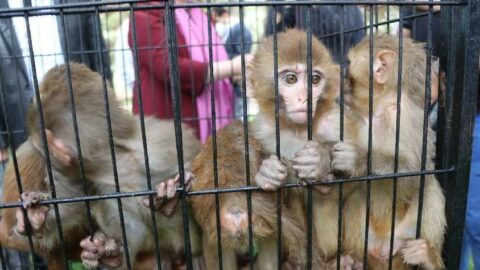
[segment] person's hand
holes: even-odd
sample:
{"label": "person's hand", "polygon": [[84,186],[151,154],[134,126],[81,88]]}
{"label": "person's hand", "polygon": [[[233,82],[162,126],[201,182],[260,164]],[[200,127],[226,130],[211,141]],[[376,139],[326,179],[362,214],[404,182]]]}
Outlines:
{"label": "person's hand", "polygon": [[[235,57],[231,60],[232,70],[232,76],[233,78],[240,77],[241,79],[242,71],[241,66],[242,56],[240,55]],[[246,54],[244,55],[245,63],[245,67],[249,66],[248,65],[252,60],[253,59],[253,55],[251,54]]]}
{"label": "person's hand", "polygon": [[7,150],[7,148],[4,148],[0,149],[0,162],[7,162],[9,158],[8,148]]}

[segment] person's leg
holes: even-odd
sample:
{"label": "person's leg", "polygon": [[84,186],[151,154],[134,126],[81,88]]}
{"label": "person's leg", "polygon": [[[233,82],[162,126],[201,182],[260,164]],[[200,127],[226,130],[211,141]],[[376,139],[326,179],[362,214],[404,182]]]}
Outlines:
{"label": "person's leg", "polygon": [[[474,260],[475,269],[480,269],[480,194],[479,196],[480,190],[480,115],[477,115],[475,121],[475,126],[472,151],[472,160],[471,165],[469,189],[467,207],[465,225],[464,239],[468,242],[468,248],[470,248],[471,254]],[[464,270],[468,268],[460,268]]]}

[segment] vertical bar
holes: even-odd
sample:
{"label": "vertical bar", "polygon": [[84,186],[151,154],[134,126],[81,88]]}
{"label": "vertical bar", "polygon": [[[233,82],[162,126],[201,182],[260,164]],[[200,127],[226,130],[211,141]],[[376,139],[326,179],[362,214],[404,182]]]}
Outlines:
{"label": "vertical bar", "polygon": [[[307,5],[306,23],[307,25],[307,80],[308,90],[307,108],[308,116],[307,121],[308,141],[312,140],[312,86],[312,37],[311,14],[312,5]],[[313,229],[313,215],[312,206],[313,202],[312,189],[312,185],[308,185],[307,188],[308,189],[307,194],[307,269],[312,269],[312,261]]]}
{"label": "vertical bar", "polygon": [[[102,77],[102,87],[104,94],[105,108],[109,141],[112,163],[115,184],[115,188],[116,192],[120,192],[120,187],[117,168],[116,156],[111,121],[110,108],[107,90],[103,59],[103,49],[101,43],[100,37],[101,33],[101,27],[99,13],[99,6],[95,6],[95,25],[97,28],[96,42],[97,42],[99,62],[100,73]],[[120,219],[120,223],[122,231],[123,244],[124,248],[124,253],[126,260],[126,264],[128,269],[132,269],[129,253],[128,246],[123,210],[121,199],[117,197],[117,203]]]}
{"label": "vertical bar", "polygon": [[[344,109],[345,79],[345,59],[344,30],[344,12],[345,6],[341,4],[340,23],[340,47],[341,51],[340,58],[340,141],[344,141]],[[338,187],[339,187],[338,208],[338,224],[337,247],[336,261],[337,263],[337,270],[340,270],[341,266],[342,242],[343,216],[343,182],[341,182]]]}
{"label": "vertical bar", "polygon": [[[33,79],[35,95],[37,103],[38,113],[40,117],[41,135],[44,148],[45,157],[46,161],[47,171],[49,181],[49,185],[51,193],[53,199],[57,199],[50,156],[47,142],[46,137],[44,116],[42,107],[36,70],[35,57],[33,49],[32,39],[31,34],[31,29],[29,19],[28,11],[24,11],[24,17],[26,22],[27,34],[27,38],[28,42],[30,59],[32,70]],[[69,269],[68,261],[66,253],[64,237],[62,228],[61,223],[59,209],[57,203],[53,203],[54,210],[56,222],[57,227],[59,236],[61,252],[65,269]]]}
{"label": "vertical bar", "polygon": [[[189,218],[185,186],[185,174],[183,154],[183,146],[181,122],[181,106],[180,93],[177,42],[176,37],[175,8],[170,5],[170,0],[165,2],[165,16],[167,27],[167,35],[169,58],[169,66],[171,78],[170,82],[171,86],[173,107],[174,107],[174,120],[176,140],[177,155],[180,179],[183,187],[183,191],[181,195],[181,200],[184,236],[185,254],[187,269],[192,270],[192,259],[189,230]],[[218,202],[217,205],[216,213],[217,219],[217,231],[219,228],[219,224],[218,220],[219,216]],[[217,175],[216,179],[218,180],[218,173],[215,166],[214,170]]]}
{"label": "vertical bar", "polygon": [[[144,111],[143,104],[143,97],[141,87],[139,69],[138,49],[136,25],[136,21],[134,15],[133,5],[130,5],[130,11],[132,20],[131,25],[132,27],[133,55],[135,74],[135,78],[136,88],[138,92],[138,98],[140,121],[141,130],[145,164],[145,169],[147,180],[147,186],[149,190],[152,190],[152,186],[150,170],[148,153],[147,142],[145,131]],[[157,223],[154,209],[150,206],[150,213],[152,221],[154,237],[155,247],[155,252],[157,264],[158,269],[161,270],[161,257],[159,241],[158,236]],[[153,196],[149,194],[149,204],[153,206]]]}
{"label": "vertical bar", "polygon": [[[65,16],[63,8],[58,11],[60,11],[61,23],[61,27],[63,31],[63,39],[65,46],[64,51],[65,49],[64,58],[67,76],[67,86],[70,103],[72,110],[72,119],[75,138],[76,146],[78,153],[78,157],[80,168],[80,174],[82,181],[84,195],[88,197],[88,184],[85,175],[85,170],[78,129],[78,123],[76,113],[75,100],[73,92],[72,78],[71,74],[70,65],[70,52],[69,41],[68,36],[66,32],[66,25]],[[89,201],[85,201],[85,205],[87,209],[87,217],[89,233],[91,236],[95,232],[93,223],[94,224],[91,212],[90,203]]]}
{"label": "vertical bar", "polygon": [[[374,47],[373,20],[373,5],[369,5],[370,19],[369,29],[370,33],[369,60],[369,108],[368,131],[368,142],[367,165],[367,176],[371,176],[372,164],[372,126],[373,104],[373,56],[374,52],[373,47]],[[367,182],[366,207],[365,234],[364,251],[363,258],[363,265],[368,266],[368,242],[369,234],[368,236],[369,226],[370,206],[371,184],[371,179],[368,179]]]}
{"label": "vertical bar", "polygon": [[[248,111],[246,93],[246,86],[245,59],[245,55],[244,14],[243,6],[239,6],[240,27],[241,43],[241,65],[242,87],[243,117],[244,138],[245,146],[245,167],[247,186],[251,186],[250,171],[249,147],[248,130]],[[248,225],[249,261],[249,268],[253,270],[254,265],[253,242],[252,211],[252,198],[251,191],[246,191],[247,201]]]}
{"label": "vertical bar", "polygon": [[476,1],[468,1],[465,6],[448,7],[442,6],[442,26],[448,25],[445,35],[452,38],[447,40],[451,43],[441,44],[449,50],[439,50],[448,56],[447,66],[442,56],[442,65],[447,75],[447,92],[444,100],[446,109],[445,119],[451,127],[448,133],[444,134],[442,139],[445,144],[442,150],[441,164],[449,166],[455,166],[455,172],[444,178],[444,189],[449,191],[449,196],[446,197],[446,210],[449,232],[446,237],[444,245],[444,255],[446,269],[458,269],[460,262],[465,212],[469,180],[469,174],[471,155],[472,136],[478,85],[478,65],[480,42],[480,29],[478,25],[480,21],[480,3]]}
{"label": "vertical bar", "polygon": [[[400,128],[401,106],[402,87],[403,57],[403,27],[399,27],[398,61],[397,94],[396,126],[395,143],[394,168],[394,174],[398,173],[399,153]],[[391,223],[390,242],[388,268],[390,270],[393,266],[393,251],[395,235],[396,206],[397,196],[398,178],[394,176],[393,180],[392,201],[392,212]],[[399,6],[399,26],[403,25],[403,21],[402,6]]]}
{"label": "vertical bar", "polygon": [[[281,142],[279,114],[280,103],[278,79],[278,45],[276,23],[276,16],[272,16],[273,36],[273,43],[274,65],[274,83],[275,105],[275,131],[276,151],[276,155],[279,160],[281,160]],[[282,235],[282,224],[281,220],[282,212],[282,191],[279,189],[276,193],[277,219],[277,252],[278,262],[283,262],[282,261],[282,247],[281,243]],[[275,4],[273,7],[274,14],[277,14],[278,8]],[[282,270],[281,263],[278,263],[278,270]]]}
{"label": "vertical bar", "polygon": [[[431,88],[431,69],[432,47],[432,24],[433,6],[429,4],[429,10],[427,20],[428,29],[427,30],[427,48],[426,71],[425,90],[424,111],[423,134],[422,146],[421,163],[421,171],[425,170],[426,165],[427,153],[427,142],[429,125],[428,124],[429,117],[428,116],[430,110]],[[416,238],[419,239],[421,232],[421,224],[423,209],[424,186],[425,184],[425,175],[421,175],[420,179],[419,196],[419,201],[417,221],[416,232]],[[433,2],[433,0],[429,0],[429,2]]]}
{"label": "vertical bar", "polygon": [[[213,156],[214,176],[214,186],[216,190],[218,187],[218,173],[217,150],[216,123],[215,91],[214,86],[214,81],[213,56],[212,40],[211,19],[211,8],[207,6],[207,18],[208,36],[209,58],[209,67],[211,99],[212,131]],[[222,269],[223,268],[222,255],[221,251],[222,247],[221,238],[220,215],[220,204],[219,197],[218,193],[215,194],[216,208],[217,236],[217,242],[219,262],[219,268]],[[210,0],[206,1],[210,4]]]}
{"label": "vertical bar", "polygon": [[[388,22],[387,25],[387,33],[389,34],[391,33],[390,26],[391,23],[389,22],[390,20],[390,6],[388,3],[386,6],[386,21]],[[402,6],[399,6],[399,10],[401,7]],[[386,1],[389,2],[389,0]]]}

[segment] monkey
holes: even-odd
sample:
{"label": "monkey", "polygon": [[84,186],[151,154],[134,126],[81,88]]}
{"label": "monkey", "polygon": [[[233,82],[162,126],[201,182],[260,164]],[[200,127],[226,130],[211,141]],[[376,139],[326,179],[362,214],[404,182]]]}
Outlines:
{"label": "monkey", "polygon": [[[255,183],[265,190],[274,190],[288,181],[302,181],[314,179],[327,183],[334,178],[331,166],[330,152],[333,146],[338,140],[340,127],[340,109],[336,101],[340,91],[340,68],[333,61],[329,52],[319,40],[312,36],[312,52],[312,140],[306,143],[307,133],[308,86],[307,73],[307,33],[291,30],[284,35],[278,34],[278,64],[280,105],[279,112],[281,141],[288,142],[281,144],[282,161],[270,154],[275,153],[275,126],[274,75],[272,71],[274,66],[273,49],[273,41],[269,40],[260,46],[252,64],[250,80],[252,96],[258,101],[260,110],[252,126],[252,135],[261,142],[270,157],[263,160],[259,170],[255,177]],[[336,270],[336,262],[338,227],[338,195],[338,189],[332,186],[315,185],[312,195],[313,235],[319,251],[318,256],[329,262],[331,268]],[[289,203],[296,209],[302,207],[305,212],[306,195],[296,190]],[[347,269],[360,266],[357,261],[342,253],[341,267]],[[355,123],[355,118],[345,118],[345,125],[347,129]],[[345,193],[352,189],[345,185]]]}
{"label": "monkey", "polygon": [[[398,154],[398,172],[409,172],[421,170],[425,87],[426,57],[423,46],[407,38],[403,39],[403,46],[401,80],[402,93],[400,106],[397,102],[397,89],[399,52],[398,47],[398,38],[387,35],[374,35],[373,40],[373,91],[371,173],[377,175],[394,173],[397,105],[401,108]],[[425,180],[420,238],[416,239],[417,214],[419,205],[420,187],[419,176],[398,179],[393,254],[394,269],[410,269],[414,265],[419,265],[427,269],[444,269],[441,254],[446,224],[445,211],[445,199],[435,175],[426,175]],[[332,169],[349,177],[362,176],[367,175],[368,136],[369,64],[369,36],[348,52],[350,90],[345,99],[351,109],[359,118],[356,132],[346,134],[346,139],[335,144],[332,150]],[[369,241],[368,243],[369,269],[385,269],[388,265],[393,199],[392,191],[393,183],[392,179],[371,181]],[[363,256],[366,210],[366,183],[360,183],[345,202],[345,249],[349,251],[355,259],[361,260]],[[426,170],[434,169],[434,133],[429,126],[427,141]]]}
{"label": "monkey", "polygon": [[[333,142],[315,140],[307,141],[307,37],[305,32],[293,29],[278,34],[278,68],[280,104],[279,110],[280,131],[281,143],[281,161],[275,154],[275,107],[273,41],[271,37],[261,42],[247,71],[250,95],[259,103],[259,112],[249,126],[250,133],[249,138],[250,176],[253,184],[258,186],[267,193],[252,193],[252,208],[253,236],[254,242],[262,244],[256,264],[259,269],[270,269],[276,264],[275,235],[271,230],[276,228],[275,217],[275,195],[268,191],[276,190],[286,183],[288,179],[293,181],[311,178],[318,178],[328,181],[332,176],[330,153]],[[220,217],[224,266],[228,269],[234,268],[235,256],[247,251],[247,212],[245,194],[234,194],[220,194]],[[217,133],[218,181],[220,188],[228,188],[245,186],[246,172],[242,163],[244,153],[243,138],[240,123],[235,123]],[[306,218],[303,188],[291,188],[282,191],[285,206],[282,210],[282,223],[290,223],[295,229],[282,228],[287,234],[282,244],[287,256],[287,262],[304,268],[306,255],[301,247],[305,247]],[[331,107],[322,109],[324,99],[329,101],[325,104],[330,104],[336,94],[338,67],[333,61],[328,51],[316,38],[312,39],[312,110],[313,124],[318,123],[320,115],[317,111],[329,111]],[[211,214],[215,208],[213,195],[206,198],[192,197],[192,210],[202,230],[204,256],[208,269],[217,267],[216,240],[216,223]],[[192,172],[196,178],[192,186],[193,191],[212,188],[213,170],[211,164],[212,150],[208,140],[193,163]],[[316,262],[314,269],[325,269],[334,267],[326,262],[322,247],[316,244],[323,242],[317,239],[312,246],[313,258]],[[329,197],[327,187],[318,187],[318,194],[326,197],[317,199],[327,202],[333,202],[333,206],[324,208],[324,211],[338,208],[337,202]],[[303,242],[297,242],[293,251],[291,236]],[[319,202],[313,208],[324,205]],[[333,218],[337,224],[337,213]],[[351,265],[344,265],[346,269]]]}
{"label": "monkey", "polygon": [[[16,154],[18,168],[24,194],[24,198],[28,197],[38,192],[46,195],[49,191],[48,183],[42,178],[46,173],[46,168],[44,159],[40,152],[35,149],[28,139],[17,149]],[[56,225],[51,223],[47,225],[42,222],[38,223],[31,223],[33,230],[33,234],[32,238],[35,252],[45,258],[49,269],[63,269],[64,267]],[[63,205],[59,205],[60,213],[61,218],[63,211],[66,207],[71,211],[76,211],[76,215],[68,218],[71,220],[62,221],[66,252],[69,259],[76,260],[80,260],[80,251],[79,244],[80,240],[88,234],[86,223],[81,220],[85,214],[82,206],[77,203]],[[14,208],[7,208],[2,210],[1,228],[0,239],[2,246],[27,251],[31,250],[28,243],[22,235],[26,233],[25,229],[25,225],[22,221],[20,228],[17,228],[17,216],[24,214]],[[3,203],[9,203],[18,202],[20,195],[18,191],[17,178],[12,160],[7,165],[5,172],[3,190],[4,190]],[[29,216],[36,210],[47,211],[49,215],[54,215],[49,206],[42,205],[26,209]],[[64,196],[64,188],[61,184],[56,186],[57,196]],[[48,234],[48,238],[39,237],[39,231]],[[55,217],[53,216],[48,221],[55,221]],[[44,232],[48,230],[51,232]]]}
{"label": "monkey", "polygon": [[[82,183],[80,166],[83,161],[85,177],[93,195],[100,195],[116,193],[116,179],[121,192],[131,192],[147,189],[147,177],[143,146],[141,127],[139,119],[123,110],[108,86],[104,93],[101,76],[83,65],[69,62],[69,66],[63,65],[55,67],[48,72],[40,87],[40,100],[42,104],[48,145],[52,149],[50,157],[55,172],[65,176],[61,179],[70,185],[77,183]],[[127,243],[123,243],[122,230],[116,200],[91,201],[92,215],[99,230],[93,234],[80,241],[82,262],[86,267],[95,268],[101,265],[121,269],[128,268],[121,257],[125,255],[122,244],[128,246],[129,261],[134,265],[136,256],[142,252],[152,252],[155,248],[150,210],[145,205],[149,199],[138,197],[130,197],[121,199]],[[175,190],[180,186],[179,179],[174,177],[178,170],[173,122],[146,117],[144,121],[149,160],[150,176],[153,186],[159,184],[165,197],[155,201],[152,206],[161,210],[155,212],[157,232],[165,258],[175,257],[183,254],[183,230],[177,230],[183,223],[181,210],[177,209]],[[32,145],[45,156],[41,141],[41,130],[38,111],[32,106],[27,113],[27,125]],[[193,130],[182,125],[185,166],[188,170],[191,161],[199,150],[200,145]],[[78,133],[83,160],[79,159],[79,150],[76,146],[75,134],[72,123],[73,119],[68,91],[69,85],[68,75],[70,75],[78,128]],[[189,219],[192,254],[200,253],[200,242],[197,228],[192,219]],[[109,128],[106,117],[110,118],[113,149],[111,153],[109,139]],[[108,99],[109,115],[105,109],[104,98]],[[116,174],[112,162],[112,154],[116,161]],[[39,222],[33,217],[29,217],[30,222]],[[187,188],[190,180],[187,176],[185,184]],[[46,218],[37,213],[41,220]]]}

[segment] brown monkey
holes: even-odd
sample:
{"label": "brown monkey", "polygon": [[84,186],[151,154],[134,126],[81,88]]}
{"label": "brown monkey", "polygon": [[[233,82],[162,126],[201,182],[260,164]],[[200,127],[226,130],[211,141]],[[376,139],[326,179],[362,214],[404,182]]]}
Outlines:
{"label": "brown monkey", "polygon": [[[272,39],[268,40],[260,46],[252,64],[250,80],[253,95],[259,103],[260,111],[252,125],[252,132],[254,137],[259,140],[264,148],[264,157],[269,157],[263,161],[259,170],[255,177],[255,183],[267,191],[280,187],[286,180],[293,181],[309,179],[316,179],[327,182],[332,178],[330,155],[331,148],[338,139],[339,133],[339,107],[335,101],[339,93],[339,68],[333,61],[328,51],[320,41],[312,36],[312,96],[313,140],[306,143],[307,133],[307,99],[308,95],[307,64],[307,33],[291,30],[278,36],[278,53],[280,109],[281,161],[275,156],[275,128],[274,75],[272,71],[274,66],[273,45]],[[338,192],[337,188],[332,194],[326,194],[331,187],[314,186],[319,192],[313,192],[313,205],[312,209],[314,238],[318,245],[319,255],[334,264],[330,267],[335,268],[335,255],[337,251],[338,219]],[[287,203],[299,217],[299,209],[304,207],[302,193],[298,190],[294,190]],[[346,268],[353,267],[356,263],[350,258],[343,258],[342,264]],[[346,127],[351,126],[350,122],[346,122]],[[291,165],[293,170],[286,169]]]}
{"label": "brown monkey", "polygon": [[[415,240],[419,195],[419,177],[400,178],[398,184],[396,205],[395,240],[393,249],[395,269],[410,269],[412,265],[420,265],[427,269],[443,269],[441,251],[446,223],[444,210],[445,199],[441,188],[434,175],[427,175],[425,179],[425,185],[420,239]],[[374,37],[373,88],[372,153],[371,174],[389,174],[394,172],[396,128],[398,61],[398,37],[384,35]],[[402,89],[400,127],[398,172],[409,172],[421,170],[425,84],[426,58],[422,44],[415,43],[410,39],[403,39]],[[332,168],[349,176],[364,176],[367,172],[369,75],[369,38],[367,37],[349,52],[350,67],[351,95],[348,99],[354,113],[358,114],[360,118],[356,133],[347,135],[347,140],[335,144],[332,154]],[[371,187],[369,239],[369,269],[385,269],[389,258],[392,203],[392,179],[373,181]],[[345,202],[345,248],[357,259],[361,259],[363,255],[366,199],[366,184],[362,183]],[[433,169],[434,145],[434,131],[428,129],[426,169]]]}
{"label": "brown monkey", "polygon": [[[110,149],[108,130],[101,76],[83,65],[70,63],[72,89],[75,100],[78,129],[86,177],[93,194],[108,194],[116,192],[114,171]],[[176,211],[176,204],[169,199],[176,197],[174,191],[179,185],[178,179],[167,180],[178,172],[173,123],[146,117],[145,125],[152,185],[165,181],[163,193],[167,199],[162,202],[157,201],[155,206],[162,211],[156,214],[158,234],[162,249],[166,255],[177,256],[183,253],[183,230],[177,230],[183,223],[181,211]],[[44,110],[47,138],[53,153],[50,157],[55,170],[65,176],[62,180],[71,185],[76,183],[81,184],[80,169],[69,97],[66,64],[54,68],[48,72],[40,87],[40,96]],[[138,119],[122,110],[111,90],[107,88],[111,123],[119,186],[122,192],[137,191],[147,189],[146,171],[140,127]],[[126,264],[122,262],[122,233],[116,199],[91,202],[94,218],[99,228],[97,233],[81,242],[83,248],[82,259],[86,267],[96,267],[101,264],[112,267],[126,268]],[[153,228],[149,210],[144,205],[146,199],[137,197],[122,199],[125,224],[130,260],[133,266],[137,253],[154,251]],[[200,147],[198,141],[190,129],[183,126],[184,150],[186,168]],[[43,153],[40,137],[39,115],[33,106],[28,114],[28,125],[33,145]],[[192,245],[193,254],[200,252],[200,242],[195,224],[190,222]],[[39,213],[29,218],[32,223],[46,218]]]}
{"label": "brown monkey", "polygon": [[[44,194],[49,194],[48,182],[44,181],[44,176],[46,172],[45,162],[42,155],[32,145],[30,141],[26,141],[17,149],[16,155],[19,168],[19,173],[24,193],[23,198],[26,199],[30,194],[34,194],[40,191]],[[53,210],[48,206],[42,206],[38,205],[27,209],[29,215],[34,214],[35,210],[41,213],[45,211],[53,217],[48,219],[49,225],[44,222],[32,222],[33,234],[32,238],[34,245],[34,251],[40,255],[46,258],[49,269],[63,269],[64,265],[60,250],[61,246],[59,242],[57,229],[55,224],[51,223],[55,221]],[[64,214],[67,207],[69,213],[75,211],[76,215],[71,216],[67,219],[62,220],[65,245],[69,259],[78,260],[80,257],[79,241],[87,235],[86,224],[83,220],[85,216],[83,205],[75,203],[66,205],[59,205],[60,216],[65,218]],[[29,245],[25,238],[20,235],[25,233],[25,225],[22,221],[18,227],[16,217],[23,214],[15,208],[9,208],[2,211],[1,230],[0,237],[2,246],[21,250],[25,251],[29,251]],[[3,188],[4,192],[3,202],[7,203],[18,202],[20,196],[13,162],[9,162],[5,171]],[[64,188],[61,184],[56,187],[57,195],[62,197],[66,194]],[[41,234],[47,235],[44,239]]]}
{"label": "brown monkey", "polygon": [[[258,101],[260,110],[250,127],[250,169],[251,177],[255,184],[268,191],[275,190],[284,184],[287,179],[322,178],[330,174],[330,143],[307,141],[307,37],[305,31],[289,30],[278,34],[278,64],[280,108],[281,162],[275,155],[274,59],[272,38],[268,38],[260,44],[249,69],[249,85],[252,90],[252,96]],[[245,253],[247,248],[247,212],[245,194],[220,194],[222,238],[224,261],[229,269],[234,268],[235,255]],[[246,176],[244,160],[243,132],[241,126],[237,123],[220,131],[217,137],[219,180],[219,187],[226,188],[244,186]],[[258,269],[270,269],[276,264],[275,231],[276,226],[275,195],[268,193],[254,193],[252,201],[254,242],[261,245],[257,260]],[[286,234],[282,243],[285,248],[287,261],[301,267],[305,265],[305,220],[303,189],[286,189],[285,203],[287,207],[283,208],[282,222],[286,224],[283,229]],[[334,93],[328,90],[334,86],[339,69],[333,62],[328,51],[315,37],[312,44],[312,75],[313,113],[320,109],[321,100],[333,97]],[[213,195],[207,199],[199,197],[192,199],[192,206],[195,216],[203,231],[204,254],[208,269],[216,267],[216,222],[211,216],[215,208]],[[208,142],[193,163],[193,172],[197,178],[193,186],[194,191],[212,187],[213,171],[211,162],[212,150]],[[327,266],[323,261],[321,249],[315,242],[313,256],[315,263],[314,269],[323,269]],[[289,167],[291,163],[299,177]],[[315,112],[314,119],[319,116]]]}

